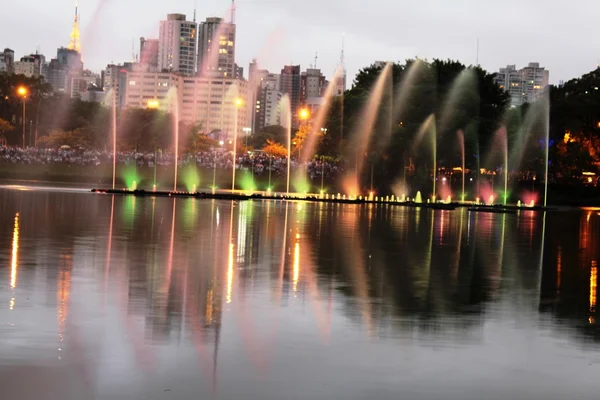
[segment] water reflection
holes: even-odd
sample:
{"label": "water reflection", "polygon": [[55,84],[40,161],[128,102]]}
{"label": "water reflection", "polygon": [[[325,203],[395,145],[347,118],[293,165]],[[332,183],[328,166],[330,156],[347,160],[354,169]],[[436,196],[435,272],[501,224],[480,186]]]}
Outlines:
{"label": "water reflection", "polygon": [[12,244],[11,262],[11,266],[10,287],[15,290],[17,283],[18,262],[19,242],[19,213],[17,212],[14,219],[13,237]]}
{"label": "water reflection", "polygon": [[[7,339],[0,353],[12,365],[40,364],[49,357],[77,368],[84,368],[92,384],[81,390],[106,399],[123,389],[123,398],[147,398],[152,390],[181,383],[185,389],[180,398],[196,398],[201,394],[234,398],[245,392],[251,398],[281,398],[306,382],[328,381],[329,386],[315,386],[304,398],[334,398],[366,388],[384,390],[383,399],[404,391],[381,377],[408,373],[416,382],[442,372],[435,365],[452,365],[458,380],[485,369],[490,375],[511,374],[499,360],[504,350],[516,354],[526,348],[539,369],[556,361],[575,363],[586,355],[597,356],[596,304],[600,217],[594,212],[495,214],[410,209],[375,205],[364,206],[270,202],[232,202],[92,196],[87,194],[0,191],[0,204],[5,211],[0,217],[0,258],[5,259],[7,289],[0,298],[11,306],[0,314],[2,322],[10,311],[16,326],[0,330]],[[539,338],[545,331],[569,346],[560,356],[540,338],[532,349],[521,337]],[[557,377],[555,370],[545,369],[545,376],[531,380],[532,386]],[[20,343],[36,343],[36,354],[22,352]],[[470,348],[492,360],[478,365]],[[427,385],[412,388],[413,393],[427,393]],[[431,364],[430,348],[437,349],[436,363]],[[260,389],[250,383],[258,378],[266,383]],[[55,323],[44,317],[56,314]]]}

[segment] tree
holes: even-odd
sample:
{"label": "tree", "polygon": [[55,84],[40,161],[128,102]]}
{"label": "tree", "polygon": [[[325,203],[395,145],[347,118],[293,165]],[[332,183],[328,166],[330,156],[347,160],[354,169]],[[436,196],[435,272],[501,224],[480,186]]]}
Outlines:
{"label": "tree", "polygon": [[14,126],[7,121],[3,119],[0,118],[0,135],[2,135],[13,130],[14,128]]}
{"label": "tree", "polygon": [[287,157],[288,152],[287,151],[286,147],[279,143],[271,141],[272,140],[267,140],[267,144],[262,148],[262,151],[272,156],[277,157]]}
{"label": "tree", "polygon": [[254,148],[259,149],[265,146],[268,140],[281,143],[286,142],[287,129],[282,126],[276,125],[272,126],[267,126],[260,131],[251,136],[249,145],[250,145]]}
{"label": "tree", "polygon": [[90,144],[90,132],[83,128],[79,128],[72,131],[54,130],[49,134],[38,139],[38,146],[45,148],[58,148],[65,145],[75,148],[83,147],[84,148],[89,148]]}
{"label": "tree", "polygon": [[[408,157],[422,170],[431,169],[431,147],[428,140],[415,149],[415,139],[423,123],[431,115],[435,115],[438,165],[451,167],[460,162],[460,151],[456,143],[456,133],[459,129],[467,132],[466,144],[467,166],[472,166],[476,161],[475,155],[485,153],[491,145],[493,136],[500,124],[510,99],[507,93],[495,84],[493,76],[479,67],[468,67],[456,61],[434,60],[430,62],[419,60],[409,60],[404,63],[391,64],[391,72],[381,94],[381,102],[370,137],[369,149],[374,152],[376,178],[382,181],[378,186],[388,185],[396,179],[403,169]],[[370,100],[370,95],[383,69],[380,65],[372,65],[359,71],[354,81],[353,87],[333,103],[326,121],[327,134],[318,149],[319,154],[348,154],[349,146],[363,118],[363,111]],[[361,181],[369,180],[366,175]],[[345,160],[353,164],[355,160]]]}
{"label": "tree", "polygon": [[303,150],[305,142],[311,133],[312,129],[312,124],[302,124],[297,131],[294,136],[292,142],[295,156],[299,156]]}
{"label": "tree", "polygon": [[[189,126],[184,131],[184,135],[187,137],[186,142],[185,150],[192,153],[203,152],[208,151],[217,146],[218,142],[210,137],[202,131],[202,123],[196,123]],[[180,137],[180,143],[183,141]],[[180,133],[181,135],[181,128]]]}

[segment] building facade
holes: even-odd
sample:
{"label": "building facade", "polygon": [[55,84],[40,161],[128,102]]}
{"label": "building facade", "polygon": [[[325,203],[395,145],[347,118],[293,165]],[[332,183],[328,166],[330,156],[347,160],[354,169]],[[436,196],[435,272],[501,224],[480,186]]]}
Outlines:
{"label": "building facade", "polygon": [[78,51],[65,48],[59,48],[57,51],[57,57],[51,60],[48,67],[47,80],[55,92],[72,93],[72,87],[73,78],[81,75],[83,71],[83,64],[81,59],[81,55]]}
{"label": "building facade", "polygon": [[4,64],[4,68],[6,72],[10,73],[14,73],[14,51],[8,48],[5,48],[0,54],[0,61]]}
{"label": "building facade", "polygon": [[256,101],[254,123],[254,132],[260,132],[265,126],[281,125],[281,100],[283,96],[280,89],[280,75],[271,73],[265,70],[259,70],[259,77],[260,81]]}
{"label": "building facade", "polygon": [[310,68],[301,74],[301,103],[305,103],[311,98],[316,98],[324,96],[325,92],[327,88],[327,81],[324,75],[322,74],[320,69]]}
{"label": "building facade", "polygon": [[232,138],[237,123],[238,135],[242,136],[244,128],[249,126],[247,109],[248,87],[246,81],[227,78],[208,78],[181,76],[173,73],[147,72],[138,72],[126,71],[120,75],[121,83],[119,107],[123,108],[139,108],[156,107],[166,112],[174,113],[178,111],[180,120],[191,123],[201,123],[205,132],[218,132],[224,138]]}
{"label": "building facade", "polygon": [[236,24],[226,22],[221,18],[215,17],[211,17],[200,23],[198,41],[198,75],[205,77],[218,77],[231,78],[236,76],[235,54],[236,34]]}
{"label": "building facade", "polygon": [[47,68],[44,55],[38,54],[31,54],[31,55],[22,57],[19,61],[14,63],[14,70],[15,74],[20,75],[18,74],[24,75],[28,77],[33,77],[46,76]]}
{"label": "building facade", "polygon": [[281,70],[280,81],[280,90],[283,95],[288,95],[290,100],[291,112],[293,116],[292,123],[294,127],[298,127],[298,112],[301,105],[301,82],[300,65],[287,65]]}
{"label": "building facade", "polygon": [[166,20],[160,22],[158,45],[158,70],[165,72],[177,72],[181,74],[190,76],[195,74],[196,66],[196,50],[197,24],[186,20],[185,14],[169,14]]}
{"label": "building facade", "polygon": [[154,70],[158,70],[159,50],[159,39],[146,39],[142,36],[140,39],[140,54],[139,63],[145,65]]}
{"label": "building facade", "polygon": [[549,83],[549,71],[544,68],[539,66],[539,63],[529,63],[527,67],[517,70],[516,65],[509,65],[505,68],[501,68],[495,75],[494,80],[500,87],[509,93],[511,100],[511,107],[521,106],[525,103],[532,103],[542,96]]}

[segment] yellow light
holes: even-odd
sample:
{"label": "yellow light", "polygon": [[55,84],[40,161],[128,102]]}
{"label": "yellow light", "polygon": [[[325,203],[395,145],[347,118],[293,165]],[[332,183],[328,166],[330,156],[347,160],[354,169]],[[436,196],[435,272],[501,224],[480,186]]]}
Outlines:
{"label": "yellow light", "polygon": [[18,95],[22,97],[26,97],[28,93],[28,89],[26,87],[22,86],[19,86],[17,90]]}
{"label": "yellow light", "polygon": [[305,120],[306,120],[310,117],[310,113],[308,109],[304,108],[302,108],[299,113],[299,115],[300,119]]}
{"label": "yellow light", "polygon": [[149,100],[147,103],[147,107],[150,109],[155,109],[159,108],[160,104],[157,99],[153,100]]}
{"label": "yellow light", "polygon": [[590,311],[593,312],[595,311],[597,298],[597,261],[592,261],[591,269],[590,274],[590,298],[589,296]]}
{"label": "yellow light", "polygon": [[587,176],[596,176],[596,173],[592,172],[589,172],[586,171],[582,172],[582,175]]}
{"label": "yellow light", "polygon": [[18,261],[19,239],[19,213],[16,213],[14,221],[13,238],[12,247],[11,268],[11,272],[10,285],[12,289],[16,288],[17,283]]}
{"label": "yellow light", "polygon": [[237,98],[235,102],[236,106],[240,107],[241,106],[243,105],[243,100],[241,98]]}

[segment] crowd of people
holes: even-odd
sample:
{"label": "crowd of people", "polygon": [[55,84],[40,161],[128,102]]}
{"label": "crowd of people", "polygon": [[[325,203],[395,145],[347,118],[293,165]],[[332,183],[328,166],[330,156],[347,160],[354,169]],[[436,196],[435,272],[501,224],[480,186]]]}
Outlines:
{"label": "crowd of people", "polygon": [[[54,164],[64,164],[82,166],[99,166],[103,164],[112,164],[113,158],[112,152],[97,150],[74,149],[64,146],[58,149],[25,148],[0,146],[0,163],[49,165]],[[251,171],[257,175],[269,173],[283,175],[287,173],[287,158],[272,156],[266,153],[258,151],[259,152],[245,152],[236,155],[236,169]],[[213,151],[181,154],[178,158],[178,164],[182,167],[189,165],[210,169],[233,169],[233,156],[231,152],[219,150]],[[156,153],[143,153],[131,151],[129,152],[117,152],[117,163],[121,165],[135,165],[140,167],[170,166],[174,164],[175,154],[158,150]],[[292,158],[289,169],[305,168],[309,178],[332,177],[344,171],[341,163],[319,159],[303,164]]]}

